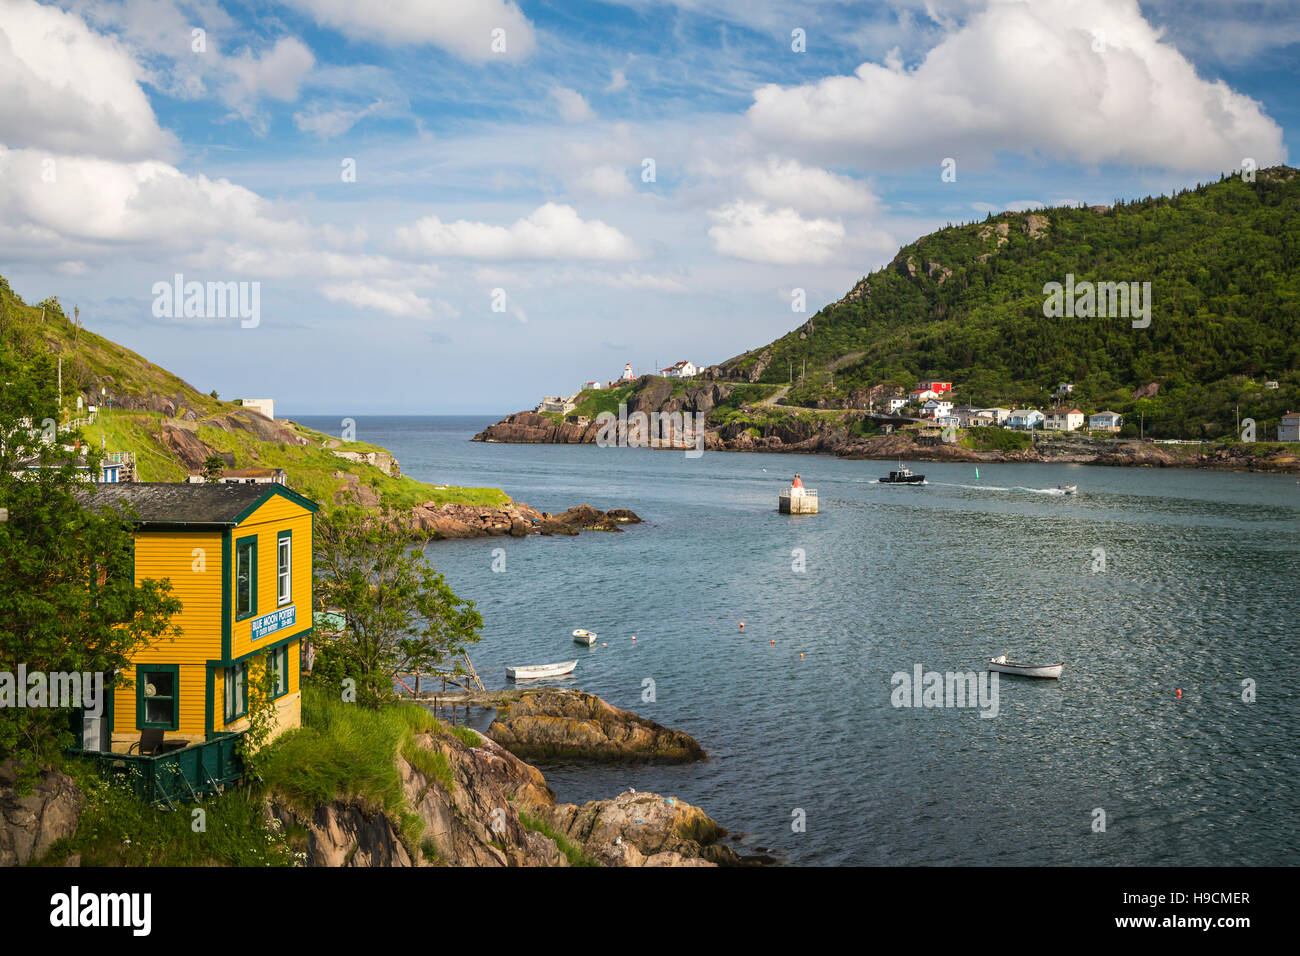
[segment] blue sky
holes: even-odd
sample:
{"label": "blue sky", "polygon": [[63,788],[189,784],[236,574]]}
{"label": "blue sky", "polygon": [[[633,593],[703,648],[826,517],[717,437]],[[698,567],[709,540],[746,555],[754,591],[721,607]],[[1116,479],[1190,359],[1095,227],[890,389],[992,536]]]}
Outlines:
{"label": "blue sky", "polygon": [[[54,293],[89,326],[223,397],[276,397],[278,414],[509,412],[634,366],[639,373],[683,358],[708,365],[769,341],[808,317],[791,311],[792,289],[805,289],[811,314],[921,234],[998,210],[1064,202],[1104,203],[1210,181],[1250,157],[1262,168],[1297,156],[1300,11],[1295,4],[1110,0],[953,0],[792,4],[763,0],[576,2],[291,0],[246,4],[201,0],[41,3],[0,0],[0,268],[29,302]],[[255,328],[221,316],[157,316],[153,286],[180,273],[187,281],[258,283],[261,311]],[[956,181],[940,179],[944,159],[956,160]]]}

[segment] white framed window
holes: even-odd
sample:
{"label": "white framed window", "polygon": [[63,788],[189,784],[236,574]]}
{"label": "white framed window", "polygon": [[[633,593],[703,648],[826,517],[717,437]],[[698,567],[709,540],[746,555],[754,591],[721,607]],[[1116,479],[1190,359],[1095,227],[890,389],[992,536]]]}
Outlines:
{"label": "white framed window", "polygon": [[287,532],[278,537],[277,546],[277,579],[278,605],[284,605],[290,602],[292,597],[292,538]]}

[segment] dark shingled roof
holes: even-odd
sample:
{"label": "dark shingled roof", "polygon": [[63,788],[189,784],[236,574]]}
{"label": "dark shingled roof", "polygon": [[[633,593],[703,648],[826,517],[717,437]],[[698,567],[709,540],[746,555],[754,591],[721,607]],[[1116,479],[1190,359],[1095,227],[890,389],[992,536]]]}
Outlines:
{"label": "dark shingled roof", "polygon": [[271,484],[198,483],[165,482],[149,483],[99,483],[77,494],[85,503],[100,506],[120,506],[128,503],[134,510],[136,520],[148,524],[169,524],[234,526],[244,513],[263,499],[277,492],[280,486]]}

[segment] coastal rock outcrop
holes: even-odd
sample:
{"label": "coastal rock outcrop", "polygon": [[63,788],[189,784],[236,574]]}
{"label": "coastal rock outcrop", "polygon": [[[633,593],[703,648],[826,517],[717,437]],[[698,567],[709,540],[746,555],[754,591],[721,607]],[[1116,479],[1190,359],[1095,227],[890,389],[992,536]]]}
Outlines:
{"label": "coastal rock outcrop", "polygon": [[484,507],[452,503],[439,504],[431,501],[414,507],[405,517],[406,524],[412,530],[432,540],[445,539],[460,539],[506,535],[521,537],[531,534],[554,535],[575,535],[584,530],[619,532],[624,524],[640,523],[641,519],[628,509],[615,509],[605,512],[586,504],[573,507],[560,514],[544,513],[520,502],[500,507]]}
{"label": "coastal rock outcrop", "polygon": [[62,772],[42,770],[30,793],[20,796],[14,765],[11,761],[0,765],[0,867],[22,865],[40,859],[55,842],[76,832],[84,798],[72,779]]}
{"label": "coastal rock outcrop", "polygon": [[644,761],[679,763],[703,759],[707,754],[691,735],[665,727],[631,712],[620,709],[593,695],[566,689],[543,689],[522,696],[516,701],[502,703],[488,733],[497,743],[524,759],[583,759],[607,762]]}
{"label": "coastal rock outcrop", "polygon": [[[304,841],[306,866],[568,866],[574,847],[590,862],[611,866],[691,866],[736,865],[748,862],[720,841],[727,831],[699,808],[670,797],[631,792],[581,805],[557,804],[541,772],[506,749],[488,735],[476,735],[477,745],[445,732],[418,735],[413,742],[449,769],[450,775],[437,780],[420,768],[427,762],[398,755],[397,764],[406,805],[423,824],[418,845],[409,844],[391,815],[339,799],[316,807],[307,818],[272,797],[267,813]],[[567,853],[556,838],[570,841]]]}
{"label": "coastal rock outcrop", "polygon": [[611,799],[589,802],[583,805],[559,804],[549,810],[549,820],[554,830],[581,845],[586,853],[606,866],[676,866],[741,865],[744,861],[732,848],[718,842],[727,832],[698,807],[658,794],[627,791]]}

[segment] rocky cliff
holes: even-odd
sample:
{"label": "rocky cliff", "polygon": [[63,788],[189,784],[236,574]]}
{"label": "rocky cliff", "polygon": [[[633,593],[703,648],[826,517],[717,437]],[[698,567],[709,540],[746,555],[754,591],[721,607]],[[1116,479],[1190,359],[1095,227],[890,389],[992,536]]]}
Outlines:
{"label": "rocky cliff", "polygon": [[403,755],[397,757],[407,804],[424,825],[419,845],[410,845],[403,836],[401,821],[346,801],[333,801],[316,807],[307,817],[273,798],[267,812],[290,832],[301,834],[308,866],[567,866],[574,860],[614,866],[738,865],[747,862],[720,841],[727,832],[699,808],[671,797],[630,792],[581,805],[557,804],[541,772],[485,735],[473,746],[450,734],[422,734],[415,739],[418,746],[445,758],[452,769],[451,781],[433,779]]}

